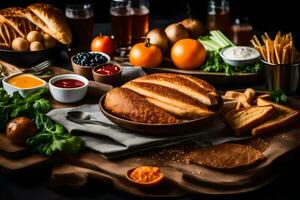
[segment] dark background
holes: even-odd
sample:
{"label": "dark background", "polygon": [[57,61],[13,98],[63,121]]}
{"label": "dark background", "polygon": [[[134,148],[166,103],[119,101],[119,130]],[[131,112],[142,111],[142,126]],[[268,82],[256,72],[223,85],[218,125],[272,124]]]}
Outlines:
{"label": "dark background", "polygon": [[[279,30],[286,32],[293,31],[297,43],[300,30],[299,15],[300,11],[297,0],[272,1],[270,0],[229,0],[231,9],[232,20],[236,17],[244,16],[248,17],[255,30],[259,32],[276,32]],[[100,199],[131,199],[132,197],[114,190],[109,186],[105,186],[98,183],[88,189],[78,192],[71,190],[65,190],[64,192],[57,193],[51,190],[48,190],[46,181],[49,177],[39,177],[41,181],[30,180],[35,177],[26,179],[20,183],[9,177],[4,176],[0,173],[0,200],[21,199],[86,199],[91,199],[95,198]],[[292,184],[291,182],[300,179],[299,169],[300,165],[294,158],[289,164],[289,170],[286,169],[284,175],[265,188],[256,191],[252,193],[238,196],[213,198],[213,197],[193,197],[190,199],[207,199],[214,200],[229,199],[233,200],[246,199],[270,199],[274,200],[289,199],[299,199],[299,184]],[[151,21],[156,21],[160,20],[173,21],[180,20],[187,17],[185,4],[188,2],[192,10],[192,16],[199,19],[205,24],[207,9],[207,0],[149,0],[150,4],[150,15]],[[95,18],[94,19],[96,23],[109,23],[110,19],[109,14],[110,0],[90,0],[94,5]],[[0,0],[0,9],[13,6],[26,6],[38,0]],[[63,10],[68,3],[83,2],[79,0],[40,0],[38,1],[50,3]],[[180,200],[186,200],[191,198],[185,197]]]}
{"label": "dark background", "polygon": [[[297,0],[271,1],[273,0],[229,0],[231,9],[231,15],[233,19],[238,16],[247,16],[257,31],[276,31],[280,30],[284,32],[290,31],[297,32],[300,30],[300,26],[297,17],[300,11]],[[150,15],[152,20],[165,19],[170,20],[168,19],[178,20],[186,17],[186,5],[187,1],[190,5],[192,10],[192,16],[197,18],[204,22],[206,21],[207,0],[149,0],[150,8]],[[94,4],[95,20],[97,22],[110,22],[109,14],[110,0],[89,0]],[[2,8],[13,6],[25,6],[38,0],[3,0],[2,0],[0,6]],[[41,2],[48,2],[62,9],[69,3],[84,2],[81,0],[39,0]]]}

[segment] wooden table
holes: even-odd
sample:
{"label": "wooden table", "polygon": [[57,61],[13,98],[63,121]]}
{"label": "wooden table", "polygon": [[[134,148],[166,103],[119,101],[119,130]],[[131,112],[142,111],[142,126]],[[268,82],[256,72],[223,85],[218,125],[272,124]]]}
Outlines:
{"label": "wooden table", "polygon": [[[79,191],[68,190],[54,191],[47,189],[47,183],[50,173],[49,171],[45,171],[42,176],[36,177],[33,175],[29,175],[26,177],[17,177],[13,178],[0,174],[0,199],[31,199],[35,197],[39,199],[102,199],[122,199],[126,200],[133,199],[133,197],[118,191],[108,186],[98,183],[92,184],[85,188]],[[292,181],[300,179],[300,175],[298,172],[300,165],[299,152],[294,152],[285,165],[281,165],[282,167],[283,175],[274,182],[263,188],[248,194],[226,196],[226,199],[270,199],[274,200],[279,199],[298,199],[300,195],[299,192],[298,185],[293,183]],[[224,197],[212,197],[189,196],[178,199],[182,200],[203,199],[224,199]],[[59,60],[59,64],[67,68],[71,65],[65,62],[67,60],[63,51]],[[254,87],[262,89],[265,86],[259,85]],[[108,30],[108,25],[103,25],[104,29]],[[98,30],[100,27],[95,26]],[[227,89],[225,88],[217,88],[220,89]],[[238,88],[242,86],[237,86]],[[104,32],[108,32],[102,30]]]}

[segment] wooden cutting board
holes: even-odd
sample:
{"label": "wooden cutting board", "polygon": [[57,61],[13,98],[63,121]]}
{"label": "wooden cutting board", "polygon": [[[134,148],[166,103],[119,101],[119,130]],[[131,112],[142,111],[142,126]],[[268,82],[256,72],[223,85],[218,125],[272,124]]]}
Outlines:
{"label": "wooden cutting board", "polygon": [[[234,170],[218,170],[201,166],[196,164],[188,164],[186,161],[186,155],[190,152],[189,148],[192,144],[183,144],[176,147],[172,147],[127,158],[120,160],[108,160],[103,158],[101,154],[93,152],[86,152],[69,160],[67,164],[53,169],[51,182],[57,186],[67,185],[73,187],[80,187],[84,185],[91,179],[101,181],[105,175],[105,180],[110,180],[104,183],[112,184],[115,188],[128,193],[144,197],[168,197],[169,193],[160,192],[154,189],[145,191],[137,187],[125,179],[125,175],[128,170],[137,166],[146,165],[159,166],[166,177],[166,182],[163,183],[161,187],[166,186],[178,195],[182,195],[182,190],[188,193],[196,193],[214,195],[243,193],[258,189],[271,182],[278,176],[280,172],[276,170],[276,166],[281,164],[289,154],[300,147],[300,125],[296,123],[284,129],[274,131],[269,135],[259,138],[253,138],[247,141],[240,142],[251,146],[261,151],[267,159],[264,161],[244,169]],[[299,99],[291,98],[289,102],[294,109],[300,109]],[[74,180],[73,184],[67,183],[64,179]],[[123,183],[122,186],[116,179]],[[176,192],[179,186],[180,191]]]}
{"label": "wooden cutting board", "polygon": [[[128,193],[144,197],[168,197],[176,194],[179,196],[185,193],[194,193],[214,195],[243,193],[258,189],[271,182],[279,176],[279,171],[276,171],[276,166],[281,164],[281,161],[288,157],[289,153],[300,146],[300,126],[296,125],[288,129],[278,131],[273,134],[265,138],[257,138],[243,142],[261,151],[267,158],[266,160],[253,166],[243,169],[231,171],[225,170],[217,170],[210,168],[200,166],[196,164],[188,164],[185,162],[187,151],[189,144],[184,144],[174,147],[118,160],[110,160],[103,158],[101,154],[90,151],[70,159],[67,164],[54,168],[52,172],[51,184],[58,186],[81,187],[86,184],[89,180],[97,180],[114,186],[115,188]],[[169,190],[158,189],[156,188],[145,191],[125,179],[126,172],[130,169],[142,165],[159,166],[166,177],[166,181],[162,183],[161,188],[167,187]]]}
{"label": "wooden cutting board", "polygon": [[5,173],[11,175],[16,175],[25,172],[25,171],[34,170],[51,163],[49,158],[45,156],[37,154],[32,154],[28,149],[12,144],[4,134],[0,134],[0,170]]}

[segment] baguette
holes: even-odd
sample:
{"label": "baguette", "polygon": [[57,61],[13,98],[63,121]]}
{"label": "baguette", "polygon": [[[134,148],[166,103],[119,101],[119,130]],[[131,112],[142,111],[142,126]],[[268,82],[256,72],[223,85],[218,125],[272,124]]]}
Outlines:
{"label": "baguette", "polygon": [[204,81],[201,82],[202,84],[193,81],[193,79],[189,78],[185,75],[170,74],[164,73],[159,73],[141,77],[134,80],[132,81],[134,82],[138,82],[151,83],[171,88],[187,95],[195,99],[196,99],[205,105],[210,106],[219,104],[218,103],[218,101],[216,91],[210,87],[210,85]]}
{"label": "baguette", "polygon": [[186,119],[193,119],[197,117],[203,117],[208,116],[213,114],[214,113],[207,109],[204,109],[200,112],[196,113],[192,110],[182,108],[182,107],[175,106],[153,98],[146,97],[147,100],[151,103],[165,110],[175,116],[179,118]]}
{"label": "baguette", "polygon": [[116,115],[123,118],[134,121],[138,122],[154,124],[163,124],[178,123],[181,121],[162,109],[154,105],[149,102],[143,97],[125,88],[114,88],[107,93],[104,103],[105,108]]}
{"label": "baguette", "polygon": [[277,104],[262,98],[258,98],[257,101],[257,105],[260,106],[270,105],[274,106],[275,110],[275,112],[269,120],[257,126],[251,130],[251,134],[253,135],[257,135],[264,134],[279,128],[284,127],[295,121],[299,116],[299,112],[297,111],[282,105]]}
{"label": "baguette", "polygon": [[265,105],[267,106],[253,106],[248,108],[237,110],[230,111],[226,113],[225,117],[227,121],[238,137],[244,133],[250,129],[262,123],[266,120],[271,117],[274,112],[274,106],[270,105]]}
{"label": "baguette", "polygon": [[[189,96],[174,89],[159,85],[150,83],[140,82],[133,82],[131,81],[122,86],[122,87],[133,91],[143,96],[155,100],[152,103],[166,110],[166,107],[170,108],[172,107],[164,106],[164,104],[176,107],[180,109],[185,110],[185,115],[180,117],[184,118],[188,117],[188,119],[192,119],[215,114],[197,100]],[[168,109],[169,112],[178,116],[176,110],[172,109]]]}

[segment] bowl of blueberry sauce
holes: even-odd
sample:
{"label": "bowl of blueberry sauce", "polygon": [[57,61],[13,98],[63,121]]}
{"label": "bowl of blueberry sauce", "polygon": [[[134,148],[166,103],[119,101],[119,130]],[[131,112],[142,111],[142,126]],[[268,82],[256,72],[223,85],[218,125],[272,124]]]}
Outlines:
{"label": "bowl of blueberry sauce", "polygon": [[72,62],[73,71],[77,74],[81,75],[91,80],[92,78],[93,80],[92,70],[93,68],[101,65],[106,63],[110,61],[110,57],[106,54],[101,52],[81,52],[71,57],[71,64]]}

